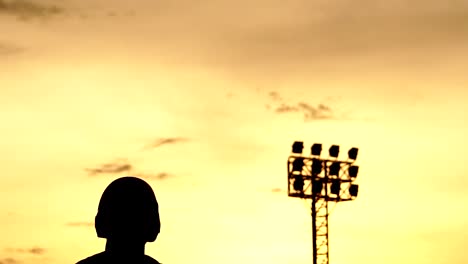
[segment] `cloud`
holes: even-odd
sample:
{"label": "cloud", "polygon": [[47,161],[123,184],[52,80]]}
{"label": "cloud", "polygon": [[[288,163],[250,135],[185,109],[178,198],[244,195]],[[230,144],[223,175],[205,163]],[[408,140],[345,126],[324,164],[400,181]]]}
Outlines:
{"label": "cloud", "polygon": [[20,53],[23,51],[23,48],[22,48],[18,46],[7,43],[0,43],[0,56],[5,55],[10,55]]}
{"label": "cloud", "polygon": [[301,110],[304,115],[305,122],[306,121],[316,120],[327,119],[333,119],[331,108],[322,104],[320,104],[316,107],[313,106],[307,103],[301,102],[297,104],[300,110]]}
{"label": "cloud", "polygon": [[30,248],[9,248],[5,249],[5,251],[10,252],[25,254],[40,255],[42,255],[46,253],[46,249],[45,248],[37,247],[34,247]]}
{"label": "cloud", "polygon": [[274,101],[277,101],[282,102],[283,100],[279,93],[274,91],[273,91],[268,94],[270,98]]}
{"label": "cloud", "polygon": [[[144,179],[153,180],[164,180],[174,176],[171,174],[166,172],[152,173],[142,172],[138,170],[135,166],[126,160],[119,160],[112,162],[103,164],[95,168],[88,168],[84,169],[88,172],[88,176],[108,175],[113,175],[125,172],[126,174]],[[81,222],[77,224],[82,224]]]}
{"label": "cloud", "polygon": [[63,9],[55,5],[50,5],[37,3],[33,1],[25,0],[0,0],[0,14],[7,14],[15,16],[21,19],[27,19],[39,17],[43,18],[47,18],[58,14],[63,13]]}
{"label": "cloud", "polygon": [[4,258],[0,259],[0,264],[16,264],[21,262],[16,259],[9,257],[8,258]]}
{"label": "cloud", "polygon": [[87,168],[85,169],[88,173],[89,176],[95,176],[103,174],[118,174],[124,172],[130,172],[133,168],[133,167],[128,161],[124,160],[119,160],[112,162],[103,164],[95,168]]}
{"label": "cloud", "polygon": [[[455,45],[468,46],[468,1],[447,0],[409,1],[400,0],[378,1],[363,0],[358,3],[350,0],[323,1],[292,0],[287,2],[262,0],[256,1],[229,1],[225,0],[196,2],[184,0],[137,1],[133,4],[120,0],[112,2],[112,11],[102,11],[110,6],[102,0],[95,0],[96,5],[88,3],[79,4],[81,10],[93,17],[101,11],[110,16],[129,13],[132,9],[136,15],[130,20],[115,19],[114,25],[99,33],[100,27],[90,23],[98,23],[93,19],[83,25],[83,36],[89,33],[99,34],[112,40],[117,36],[131,52],[146,54],[156,54],[158,60],[165,63],[213,67],[225,74],[238,75],[275,82],[279,79],[291,77],[322,79],[329,77],[321,74],[350,74],[366,72],[367,63],[376,63],[381,67],[390,67],[395,60],[404,59],[409,66],[420,62],[421,56],[427,60],[449,53],[449,47]],[[3,4],[0,13],[18,14],[12,3],[39,3],[39,0],[0,0]],[[191,31],[186,31],[186,25],[191,25]],[[65,6],[67,12],[75,8]]]}
{"label": "cloud", "polygon": [[157,148],[163,146],[163,145],[176,144],[187,141],[189,140],[187,138],[177,137],[172,137],[170,138],[159,138],[155,140],[151,143],[144,147],[145,150]]}
{"label": "cloud", "polygon": [[144,179],[151,180],[164,180],[171,177],[174,177],[174,175],[169,173],[163,172],[159,172],[161,173],[152,174],[154,173],[131,173],[131,175]]}
{"label": "cloud", "polygon": [[[152,21],[151,33],[156,33],[154,38],[149,38],[143,33],[138,41],[152,42],[174,63],[190,63],[212,67],[232,73],[276,80],[288,75],[296,76],[304,75],[321,78],[321,73],[339,73],[344,70],[361,71],[359,67],[366,64],[367,60],[389,68],[386,58],[397,59],[420,58],[447,53],[447,47],[454,45],[464,46],[468,41],[468,1],[447,0],[409,1],[400,0],[378,1],[365,0],[357,2],[350,0],[324,1],[291,0],[286,3],[282,1],[249,1],[245,0],[233,1],[206,1],[195,4],[185,0],[161,0],[134,7],[138,9],[136,18],[148,19]],[[191,31],[186,30],[186,24],[191,24]],[[132,34],[132,38],[139,38]]]}
{"label": "cloud", "polygon": [[279,193],[284,191],[280,188],[273,188],[271,191],[274,193]]}
{"label": "cloud", "polygon": [[335,119],[335,117],[331,107],[322,103],[321,103],[316,106],[304,102],[300,102],[293,104],[286,103],[279,93],[275,92],[271,92],[268,94],[273,104],[277,105],[272,107],[270,104],[266,104],[266,108],[273,111],[278,114],[293,113],[301,113],[303,116],[305,121],[321,120],[328,119]]}
{"label": "cloud", "polygon": [[297,106],[293,106],[282,103],[281,105],[275,108],[275,112],[278,113],[286,113],[295,112],[299,112],[300,110]]}
{"label": "cloud", "polygon": [[67,225],[65,226],[74,227],[94,227],[94,222],[70,222],[65,224]]}
{"label": "cloud", "polygon": [[36,247],[29,249],[28,252],[35,255],[41,255],[45,253],[47,251],[44,248]]}
{"label": "cloud", "polygon": [[[141,170],[136,167],[133,162],[131,162],[127,159],[118,159],[111,162],[105,163],[98,166],[90,168],[85,168],[85,170],[88,174],[88,176],[115,175],[122,173],[145,179],[152,180],[164,180],[174,176],[173,174],[166,172],[148,172],[145,170]],[[178,144],[178,143],[188,141],[188,138],[178,137],[169,137],[165,138],[158,138],[146,146],[143,150],[152,149],[160,147],[165,145]]]}

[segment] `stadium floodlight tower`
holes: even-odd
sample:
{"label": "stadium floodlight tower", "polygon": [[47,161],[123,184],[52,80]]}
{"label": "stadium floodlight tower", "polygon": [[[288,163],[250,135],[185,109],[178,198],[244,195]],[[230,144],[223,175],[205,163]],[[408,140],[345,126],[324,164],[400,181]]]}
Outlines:
{"label": "stadium floodlight tower", "polygon": [[328,222],[329,210],[329,203],[336,203],[344,201],[352,201],[357,197],[358,191],[358,185],[354,184],[356,178],[358,173],[359,167],[354,165],[358,152],[358,148],[351,148],[348,152],[348,158],[345,160],[338,160],[339,152],[339,145],[332,145],[329,149],[329,156],[325,158],[321,158],[322,144],[313,144],[311,148],[311,154],[307,156],[303,154],[304,142],[295,141],[292,148],[292,153],[288,158],[287,166],[288,172],[288,196],[306,199],[311,199],[312,212],[313,264],[329,264]]}

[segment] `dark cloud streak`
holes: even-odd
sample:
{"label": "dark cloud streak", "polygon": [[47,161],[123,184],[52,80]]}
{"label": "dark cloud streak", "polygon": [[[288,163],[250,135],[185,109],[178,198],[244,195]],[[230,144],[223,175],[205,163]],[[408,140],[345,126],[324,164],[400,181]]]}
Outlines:
{"label": "dark cloud streak", "polygon": [[[154,28],[163,34],[169,32],[164,39],[158,38],[158,47],[171,57],[166,61],[200,64],[225,70],[229,73],[262,78],[275,79],[290,75],[295,76],[306,74],[320,77],[320,73],[332,73],[344,70],[359,71],[358,66],[368,63],[377,64],[381,67],[389,67],[387,58],[404,60],[408,58],[433,57],[447,52],[447,46],[468,44],[468,2],[458,1],[411,1],[395,0],[382,2],[366,0],[357,2],[349,0],[321,1],[294,0],[286,2],[261,0],[257,1],[221,1],[202,3],[195,5],[180,1],[158,1],[158,13],[152,17],[158,25],[164,25],[164,28]],[[191,25],[190,33],[186,29],[187,24]]]}
{"label": "dark cloud streak", "polygon": [[0,264],[17,264],[21,262],[16,259],[9,257],[5,258],[0,259]]}
{"label": "dark cloud streak", "polygon": [[55,5],[50,5],[37,3],[33,1],[23,0],[0,0],[0,14],[6,14],[15,16],[20,19],[42,18],[48,18],[54,16],[58,14],[63,13],[63,9]]}
{"label": "dark cloud streak", "polygon": [[179,143],[188,141],[188,139],[187,138],[179,137],[172,137],[170,138],[159,138],[155,140],[151,143],[144,147],[144,150],[146,150],[158,148],[164,145],[177,144]]}
{"label": "dark cloud streak", "polygon": [[24,50],[20,47],[12,44],[6,43],[1,43],[0,41],[0,56],[5,55],[11,55],[20,53]]}
{"label": "dark cloud streak", "polygon": [[320,104],[316,107],[304,102],[300,102],[294,105],[290,105],[283,103],[274,109],[275,112],[279,114],[288,113],[299,112],[303,114],[305,121],[322,120],[327,119],[334,119],[334,117],[330,107]]}
{"label": "dark cloud streak", "polygon": [[36,247],[29,249],[28,252],[35,255],[41,255],[45,253],[47,251],[44,248]]}
{"label": "dark cloud streak", "polygon": [[103,164],[98,167],[94,168],[87,168],[85,169],[88,173],[89,176],[94,176],[104,174],[118,174],[124,172],[130,172],[133,168],[133,167],[128,161],[122,160],[116,160],[118,161]]}
{"label": "dark cloud streak", "polygon": [[326,119],[334,119],[334,117],[332,116],[330,107],[319,104],[319,106],[315,107],[307,103],[301,102],[297,104],[300,109],[301,109],[304,114],[305,121],[317,120]]}
{"label": "dark cloud streak", "polygon": [[282,189],[277,187],[278,188],[274,188],[270,191],[274,193],[280,193],[284,191]]}
{"label": "dark cloud streak", "polygon": [[285,104],[286,103],[282,103],[281,105],[275,108],[275,112],[278,113],[287,113],[294,112],[298,112],[301,110],[298,107]]}
{"label": "dark cloud streak", "polygon": [[164,180],[173,176],[172,174],[165,172],[153,173],[141,172],[132,164],[126,160],[116,160],[118,161],[103,164],[95,168],[88,168],[84,169],[88,172],[88,176],[92,177],[104,175],[116,175],[122,173],[145,179],[152,180]]}
{"label": "dark cloud streak", "polygon": [[280,96],[278,92],[273,91],[269,93],[269,97],[274,101],[279,101],[279,102],[283,101],[282,97]]}
{"label": "dark cloud streak", "polygon": [[[293,113],[302,113],[306,122],[316,120],[335,119],[335,117],[331,107],[322,103],[321,103],[316,106],[310,104],[305,102],[299,102],[294,104],[286,103],[278,92],[270,92],[269,95],[273,102],[277,104],[277,106],[273,107],[273,111],[278,114]],[[271,105],[266,105],[268,110],[272,109]]]}
{"label": "dark cloud streak", "polygon": [[174,177],[175,176],[169,173],[163,172],[162,172],[154,174],[155,173],[140,173],[136,172],[138,173],[132,173],[133,176],[138,177],[143,179],[152,180],[164,180],[168,178]]}
{"label": "dark cloud streak", "polygon": [[10,252],[25,254],[40,255],[42,255],[46,253],[46,249],[41,247],[33,247],[31,248],[9,248],[5,249],[5,251]]}

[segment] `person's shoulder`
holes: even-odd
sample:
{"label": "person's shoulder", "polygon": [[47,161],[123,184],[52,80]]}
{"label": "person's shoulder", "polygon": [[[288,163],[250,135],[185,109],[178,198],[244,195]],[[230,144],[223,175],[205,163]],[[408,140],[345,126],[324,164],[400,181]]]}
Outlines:
{"label": "person's shoulder", "polygon": [[145,264],[162,264],[159,262],[155,259],[147,255],[145,255]]}
{"label": "person's shoulder", "polygon": [[[86,258],[76,263],[77,264],[99,264],[108,263],[109,261],[108,255],[104,252],[102,252]],[[144,264],[162,264],[159,262],[155,259],[147,255],[145,255],[144,260]]]}
{"label": "person's shoulder", "polygon": [[77,262],[76,264],[93,264],[102,263],[106,263],[106,259],[105,252],[101,252],[101,253],[96,254],[92,256],[86,258]]}

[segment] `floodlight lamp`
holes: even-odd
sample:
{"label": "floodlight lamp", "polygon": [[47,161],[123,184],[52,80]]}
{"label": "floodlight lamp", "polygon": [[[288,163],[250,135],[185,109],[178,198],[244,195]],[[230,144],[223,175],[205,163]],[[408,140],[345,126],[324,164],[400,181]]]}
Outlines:
{"label": "floodlight lamp", "polygon": [[349,194],[353,197],[357,197],[358,193],[359,186],[356,184],[352,184],[349,189]]}
{"label": "floodlight lamp", "polygon": [[337,158],[339,154],[339,146],[337,145],[332,145],[329,150],[329,154],[332,158],[333,157]]}
{"label": "floodlight lamp", "polygon": [[294,160],[292,164],[292,171],[295,172],[302,172],[304,164],[304,159],[302,158],[298,158],[294,159]]}
{"label": "floodlight lamp", "polygon": [[293,187],[295,191],[303,191],[304,187],[304,181],[303,177],[298,175],[294,178]]}
{"label": "floodlight lamp", "polygon": [[341,167],[341,163],[339,162],[333,162],[331,166],[330,164],[329,171],[329,175],[335,176],[339,176],[339,174]]}
{"label": "floodlight lamp", "polygon": [[348,170],[349,176],[352,178],[356,178],[359,170],[359,167],[357,166],[350,166]]}
{"label": "floodlight lamp", "polygon": [[321,173],[322,169],[322,161],[317,159],[314,159],[312,163],[312,174],[316,175]]}
{"label": "floodlight lamp", "polygon": [[348,152],[348,158],[352,160],[356,160],[357,158],[358,152],[358,148],[352,147],[354,148],[351,148]]}
{"label": "floodlight lamp", "polygon": [[314,180],[312,186],[312,192],[316,194],[320,194],[322,192],[323,186],[323,182],[319,180]]}
{"label": "floodlight lamp", "polygon": [[321,154],[322,148],[322,144],[321,144],[316,143],[312,145],[311,150],[311,155],[316,156],[320,156]]}
{"label": "floodlight lamp", "polygon": [[332,194],[338,195],[340,194],[341,186],[341,182],[338,180],[334,180],[331,185],[330,190]]}
{"label": "floodlight lamp", "polygon": [[303,147],[303,142],[299,141],[295,141],[292,146],[292,152],[296,154],[302,154],[304,146]]}

